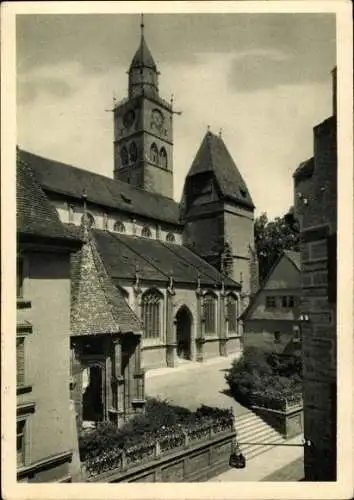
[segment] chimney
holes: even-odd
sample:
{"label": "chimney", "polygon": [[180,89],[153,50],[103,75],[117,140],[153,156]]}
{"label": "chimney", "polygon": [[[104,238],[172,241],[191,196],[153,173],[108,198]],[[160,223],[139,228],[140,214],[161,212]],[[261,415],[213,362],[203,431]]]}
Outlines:
{"label": "chimney", "polygon": [[335,67],[332,71],[332,110],[333,116],[336,116],[337,114],[337,67]]}

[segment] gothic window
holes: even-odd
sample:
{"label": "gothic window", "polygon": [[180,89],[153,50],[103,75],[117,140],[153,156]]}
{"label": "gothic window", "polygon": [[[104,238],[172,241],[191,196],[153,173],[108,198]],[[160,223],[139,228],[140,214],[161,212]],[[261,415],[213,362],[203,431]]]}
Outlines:
{"label": "gothic window", "polygon": [[129,147],[129,152],[130,160],[131,162],[135,162],[137,159],[137,147],[135,143],[136,142],[132,142]]}
{"label": "gothic window", "polygon": [[150,238],[152,237],[152,234],[150,228],[148,226],[144,226],[142,229],[141,234],[143,237]]}
{"label": "gothic window", "polygon": [[155,143],[154,142],[151,146],[150,151],[150,158],[152,162],[157,163],[158,163],[158,155],[159,157],[158,149]]}
{"label": "gothic window", "polygon": [[142,317],[144,326],[144,330],[145,338],[153,338],[155,339],[160,337],[161,323],[161,317],[160,319],[161,311],[162,295],[158,291],[150,290],[143,295],[142,300]]}
{"label": "gothic window", "polygon": [[228,318],[229,332],[236,333],[237,333],[238,329],[238,317],[239,315],[238,298],[232,294],[230,294],[227,298],[227,314]]}
{"label": "gothic window", "polygon": [[169,232],[166,236],[166,241],[171,242],[175,242],[175,237],[173,233]]}
{"label": "gothic window", "polygon": [[209,292],[205,294],[204,299],[204,305],[205,327],[205,333],[211,335],[216,333],[216,309],[217,301],[215,295]]}
{"label": "gothic window", "polygon": [[25,431],[26,421],[24,420],[20,420],[18,421],[17,422],[17,466],[20,466],[24,464],[25,460]]}
{"label": "gothic window", "polygon": [[126,231],[125,226],[121,221],[117,221],[114,225],[113,230],[120,233],[125,233]]}
{"label": "gothic window", "polygon": [[[95,226],[95,220],[93,215],[89,213],[87,213],[88,224],[89,228],[94,228]],[[83,215],[81,219],[81,224],[83,223],[84,215]]]}
{"label": "gothic window", "polygon": [[122,165],[126,165],[128,162],[128,152],[126,147],[124,145],[121,150],[121,157]]}
{"label": "gothic window", "polygon": [[160,164],[163,168],[167,168],[167,155],[166,151],[164,147],[162,147],[160,151]]}

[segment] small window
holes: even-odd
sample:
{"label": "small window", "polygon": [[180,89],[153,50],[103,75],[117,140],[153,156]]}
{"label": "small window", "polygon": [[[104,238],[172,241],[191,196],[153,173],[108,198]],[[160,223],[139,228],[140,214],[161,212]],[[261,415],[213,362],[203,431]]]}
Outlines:
{"label": "small window", "polygon": [[233,295],[229,295],[227,298],[227,309],[228,323],[228,327],[230,332],[235,333],[238,331],[238,317],[239,313],[238,308],[238,298]]}
{"label": "small window", "polygon": [[273,296],[267,296],[266,299],[266,308],[275,308],[276,306],[276,298]]}
{"label": "small window", "polygon": [[294,307],[294,296],[283,296],[282,299],[282,307],[285,308],[290,308]]}
{"label": "small window", "polygon": [[152,237],[152,234],[150,228],[146,226],[144,226],[141,232],[141,234],[143,237],[150,238]]}
{"label": "small window", "polygon": [[125,226],[121,221],[117,221],[114,225],[114,227],[113,229],[115,232],[124,233],[126,232]]}
{"label": "small window", "polygon": [[122,165],[127,165],[128,163],[128,152],[126,147],[124,145],[121,150],[121,159]]}
{"label": "small window", "polygon": [[163,168],[167,168],[167,163],[168,165],[167,159],[167,155],[166,151],[164,147],[162,147],[160,151],[160,164]]}
{"label": "small window", "polygon": [[[88,213],[87,212],[88,224],[89,228],[94,228],[95,226],[95,220],[92,214]],[[81,219],[81,224],[83,224],[84,218],[84,214]]]}
{"label": "small window", "polygon": [[17,297],[23,297],[23,283],[24,279],[23,266],[23,258],[21,257],[17,257]]}
{"label": "small window", "polygon": [[296,326],[293,327],[293,342],[301,342],[301,332],[300,327],[296,325]]}
{"label": "small window", "polygon": [[158,163],[158,155],[159,157],[158,149],[155,143],[154,142],[151,146],[150,151],[150,158],[152,162],[157,163]]}
{"label": "small window", "polygon": [[173,242],[171,243],[175,242],[175,238],[174,234],[170,232],[170,234],[169,232],[166,236],[166,241],[169,242]]}
{"label": "small window", "polygon": [[281,332],[278,331],[274,332],[274,343],[280,343],[280,333]]}
{"label": "small window", "polygon": [[246,198],[247,196],[247,190],[243,188],[240,188],[240,192],[242,196],[242,197]]}
{"label": "small window", "polygon": [[21,421],[17,421],[17,466],[19,466],[24,465],[25,459],[25,427],[26,423],[25,420],[19,420]]}
{"label": "small window", "polygon": [[16,339],[16,368],[17,378],[16,383],[17,387],[23,386],[25,383],[25,361],[24,342],[24,338],[22,337]]}
{"label": "small window", "polygon": [[130,144],[129,151],[130,161],[133,162],[135,162],[137,159],[137,147],[134,141]]}

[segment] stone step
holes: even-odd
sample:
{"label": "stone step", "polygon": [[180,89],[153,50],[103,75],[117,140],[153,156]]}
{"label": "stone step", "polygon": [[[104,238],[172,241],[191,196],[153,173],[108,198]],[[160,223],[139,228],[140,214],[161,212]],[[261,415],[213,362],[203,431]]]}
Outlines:
{"label": "stone step", "polygon": [[256,418],[250,419],[246,421],[242,422],[238,421],[235,421],[235,425],[238,430],[251,428],[257,426],[269,427],[267,428],[272,429],[274,428],[271,426],[266,422],[257,416]]}
{"label": "stone step", "polygon": [[237,431],[237,439],[241,441],[241,440],[246,441],[252,439],[258,439],[258,437],[266,435],[270,437],[271,438],[272,437],[276,438],[280,436],[280,433],[279,433],[273,429],[270,429],[260,426],[256,428],[251,428],[246,431]]}

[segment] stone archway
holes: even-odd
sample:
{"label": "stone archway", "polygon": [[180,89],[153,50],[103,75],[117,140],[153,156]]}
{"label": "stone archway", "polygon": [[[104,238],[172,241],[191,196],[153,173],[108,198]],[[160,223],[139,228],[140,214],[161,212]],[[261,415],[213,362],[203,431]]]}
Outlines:
{"label": "stone archway", "polygon": [[177,356],[182,359],[191,360],[192,358],[191,346],[192,342],[192,335],[193,317],[190,311],[186,306],[182,306],[178,311],[176,315],[176,332],[177,352]]}

